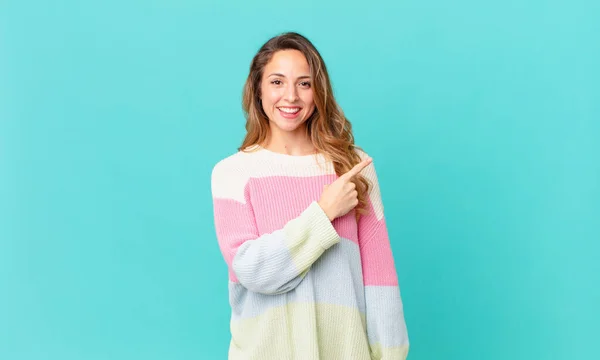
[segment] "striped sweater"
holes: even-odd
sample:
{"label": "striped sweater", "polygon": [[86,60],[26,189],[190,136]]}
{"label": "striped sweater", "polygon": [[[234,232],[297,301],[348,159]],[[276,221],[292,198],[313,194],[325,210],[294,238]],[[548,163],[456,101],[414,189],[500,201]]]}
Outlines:
{"label": "striped sweater", "polygon": [[[389,241],[377,177],[373,162],[361,172],[372,184],[369,196],[369,212],[356,221],[355,210],[330,222],[318,202],[324,186],[337,178],[332,163],[322,155],[294,156],[276,153],[255,145],[251,152],[239,152],[220,161],[212,171],[212,187],[215,227],[219,246],[229,270],[229,298],[231,309],[229,360],[364,360],[373,359],[394,360],[407,358],[409,345],[398,281]],[[361,158],[367,155],[360,151]]]}

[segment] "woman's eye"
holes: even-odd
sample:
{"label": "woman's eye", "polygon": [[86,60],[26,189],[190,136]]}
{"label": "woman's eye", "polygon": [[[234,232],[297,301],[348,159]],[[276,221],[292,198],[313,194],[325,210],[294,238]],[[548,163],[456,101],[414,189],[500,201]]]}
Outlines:
{"label": "woman's eye", "polygon": [[310,85],[310,82],[303,82],[302,81],[301,86],[306,87],[310,87],[311,83]]}
{"label": "woman's eye", "polygon": [[281,85],[282,82],[279,80],[273,80],[271,83],[275,85]]}

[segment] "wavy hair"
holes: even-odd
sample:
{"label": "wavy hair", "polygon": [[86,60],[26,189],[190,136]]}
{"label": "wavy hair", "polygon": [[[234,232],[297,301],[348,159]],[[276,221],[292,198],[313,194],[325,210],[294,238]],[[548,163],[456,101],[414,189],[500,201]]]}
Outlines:
{"label": "wavy hair", "polygon": [[[254,145],[262,145],[268,138],[270,129],[269,120],[262,107],[260,100],[261,83],[265,67],[276,52],[283,50],[297,50],[304,54],[309,66],[315,106],[314,113],[305,121],[307,133],[314,147],[328,159],[332,161],[335,172],[339,176],[345,173],[361,161],[360,155],[354,150],[361,149],[354,144],[354,138],[351,124],[334,98],[331,82],[323,59],[315,47],[306,37],[294,32],[287,32],[274,37],[267,41],[259,50],[252,60],[249,73],[243,90],[242,105],[246,121],[246,135],[239,150],[243,151]],[[365,177],[359,174],[352,179],[356,185],[359,203],[356,209],[357,220],[360,215],[365,213],[368,206],[368,193],[371,185]]]}

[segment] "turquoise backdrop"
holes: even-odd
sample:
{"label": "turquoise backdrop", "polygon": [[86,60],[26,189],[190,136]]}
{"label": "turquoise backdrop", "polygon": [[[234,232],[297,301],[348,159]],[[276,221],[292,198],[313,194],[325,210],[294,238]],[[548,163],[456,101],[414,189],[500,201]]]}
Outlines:
{"label": "turquoise backdrop", "polygon": [[227,276],[214,233],[210,187],[210,170],[218,160],[234,152],[245,134],[240,94],[252,56],[268,38],[286,30],[299,31],[313,41],[326,60],[339,102],[354,126],[357,143],[375,158],[404,301],[411,345],[410,360],[599,359],[600,313],[600,2],[592,0],[418,1],[228,1],[155,0],[57,1],[5,0],[0,2],[0,360],[152,360],[225,359],[229,340]]}

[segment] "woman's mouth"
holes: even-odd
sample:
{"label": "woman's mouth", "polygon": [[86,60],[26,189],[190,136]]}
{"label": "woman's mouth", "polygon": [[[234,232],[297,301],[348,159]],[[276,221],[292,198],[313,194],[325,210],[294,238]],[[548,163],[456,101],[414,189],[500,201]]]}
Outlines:
{"label": "woman's mouth", "polygon": [[281,116],[287,119],[292,119],[296,118],[299,114],[301,109],[300,107],[278,107],[279,113],[280,111]]}

